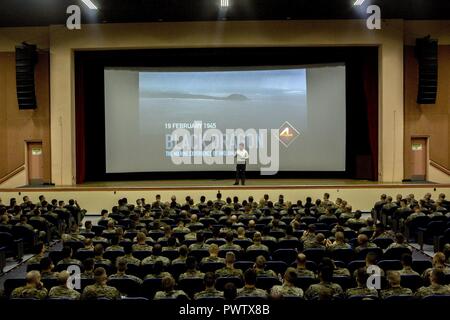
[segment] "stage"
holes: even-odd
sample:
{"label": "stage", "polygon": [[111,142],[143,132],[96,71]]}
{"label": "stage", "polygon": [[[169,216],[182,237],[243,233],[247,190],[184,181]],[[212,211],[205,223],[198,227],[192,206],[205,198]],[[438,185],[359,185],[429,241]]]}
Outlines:
{"label": "stage", "polygon": [[354,210],[370,211],[375,201],[379,199],[380,194],[385,193],[394,197],[398,194],[406,195],[412,193],[419,199],[429,191],[436,199],[441,192],[450,195],[450,185],[427,183],[389,183],[355,180],[338,180],[280,179],[255,179],[248,181],[245,186],[233,186],[234,180],[173,180],[139,181],[93,182],[70,186],[45,186],[25,187],[14,189],[0,189],[0,196],[5,204],[13,197],[17,198],[19,203],[24,195],[28,195],[36,203],[40,194],[44,195],[47,200],[55,199],[62,200],[76,199],[82,207],[86,209],[89,214],[99,214],[102,208],[110,210],[116,204],[118,199],[126,197],[131,204],[138,198],[145,198],[148,203],[152,202],[157,194],[161,195],[163,201],[169,201],[171,196],[175,195],[179,202],[184,202],[184,198],[189,195],[197,202],[202,194],[209,199],[215,199],[218,189],[222,192],[223,198],[237,196],[242,199],[252,196],[258,201],[265,194],[269,194],[270,198],[275,201],[281,193],[285,196],[286,201],[296,202],[298,199],[303,201],[309,196],[314,199],[321,198],[325,192],[330,193],[332,201],[338,197],[347,200]]}

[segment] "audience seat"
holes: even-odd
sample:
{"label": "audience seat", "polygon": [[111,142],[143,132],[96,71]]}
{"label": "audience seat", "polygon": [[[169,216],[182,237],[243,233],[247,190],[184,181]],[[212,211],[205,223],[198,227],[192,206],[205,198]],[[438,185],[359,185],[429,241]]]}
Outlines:
{"label": "audience seat", "polygon": [[401,275],[401,286],[404,287],[408,288],[414,291],[415,291],[422,286],[423,286],[423,280],[421,276],[417,275]]}
{"label": "audience seat", "polygon": [[222,291],[223,291],[224,286],[228,283],[233,283],[236,287],[237,288],[241,288],[244,284],[241,278],[237,277],[220,277],[216,279],[216,289]]}
{"label": "audience seat", "polygon": [[275,251],[273,253],[273,260],[286,262],[284,263],[289,264],[296,260],[298,252],[294,249],[279,249]]}
{"label": "audience seat", "polygon": [[276,277],[272,277],[259,276],[256,280],[256,287],[261,289],[268,290],[272,288],[273,286],[282,284],[281,283],[280,280]]}

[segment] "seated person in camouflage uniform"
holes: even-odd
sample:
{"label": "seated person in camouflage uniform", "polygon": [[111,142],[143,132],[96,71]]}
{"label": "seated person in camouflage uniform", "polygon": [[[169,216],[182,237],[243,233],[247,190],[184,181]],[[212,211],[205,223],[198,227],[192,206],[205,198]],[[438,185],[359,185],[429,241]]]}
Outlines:
{"label": "seated person in camouflage uniform", "polygon": [[81,261],[72,258],[73,252],[72,248],[67,246],[65,246],[62,250],[61,252],[62,260],[59,261],[57,265],[76,265],[80,266],[82,265]]}
{"label": "seated person in camouflage uniform", "polygon": [[103,258],[104,248],[102,244],[96,244],[94,248],[94,261],[95,265],[99,264],[103,265],[110,266],[112,265],[111,261],[108,259]]}
{"label": "seated person in camouflage uniform", "polygon": [[153,267],[152,273],[145,276],[145,279],[162,279],[165,277],[170,276],[172,275],[168,272],[164,271],[165,268],[163,263],[161,262],[163,261],[156,261]]}
{"label": "seated person in camouflage uniform", "polygon": [[277,277],[277,274],[272,270],[265,270],[266,260],[266,258],[262,255],[257,257],[255,262],[254,267],[257,277]]}
{"label": "seated person in camouflage uniform", "polygon": [[136,237],[137,243],[133,245],[132,246],[132,251],[150,251],[152,250],[152,246],[151,246],[146,243],[147,239],[147,238],[146,234],[142,232],[138,232]]}
{"label": "seated person in camouflage uniform", "polygon": [[446,274],[450,274],[450,269],[446,264],[445,257],[444,253],[440,252],[438,252],[434,255],[432,263],[432,268],[428,268],[428,269],[424,271],[422,276],[425,282],[428,283],[431,274],[433,269],[437,269],[440,270]]}
{"label": "seated person in camouflage uniform", "polygon": [[358,254],[361,250],[368,248],[376,248],[377,246],[377,245],[371,242],[369,242],[367,235],[363,234],[359,234],[357,238],[358,245],[355,249],[355,250]]}
{"label": "seated person in camouflage uniform", "polygon": [[295,286],[295,284],[297,277],[297,273],[295,269],[289,266],[285,272],[282,285],[277,285],[272,287],[271,292],[271,297],[274,299],[279,299],[285,297],[303,297],[304,293],[302,289]]}
{"label": "seated person in camouflage uniform", "polygon": [[325,249],[325,243],[326,243],[324,234],[320,233],[319,233],[311,240],[309,239],[304,241],[304,249]]}
{"label": "seated person in camouflage uniform", "polygon": [[214,298],[218,297],[222,298],[223,296],[223,292],[215,289],[215,282],[216,278],[214,274],[215,273],[209,272],[207,273],[206,273],[204,278],[205,290],[197,293],[194,296],[194,300],[200,299],[203,298]]}
{"label": "seated person in camouflage uniform", "polygon": [[[366,271],[371,268],[371,267],[379,269],[381,277],[384,277],[385,275],[384,271],[377,266],[377,260],[378,258],[375,252],[369,252],[366,256],[365,263],[367,264],[363,267]],[[357,270],[355,270],[353,274],[353,276],[356,280],[357,273]]]}
{"label": "seated person in camouflage uniform", "polygon": [[227,232],[225,237],[226,243],[226,244],[221,245],[219,248],[219,250],[225,250],[223,251],[229,250],[233,250],[240,251],[243,249],[238,245],[233,243],[234,237],[234,235],[232,231],[228,231],[230,232]]}
{"label": "seated person in camouflage uniform", "polygon": [[335,233],[335,240],[336,241],[332,242],[328,240],[327,239],[326,246],[329,251],[332,251],[338,249],[349,249],[351,248],[350,244],[346,243],[344,233],[340,231],[339,231]]}
{"label": "seated person in camouflage uniform", "polygon": [[94,247],[93,242],[91,238],[87,238],[82,242],[84,243],[84,247],[83,248],[79,248],[77,252],[84,251],[93,251],[94,249]]}
{"label": "seated person in camouflage uniform", "polygon": [[84,272],[80,275],[81,279],[94,279],[94,267],[95,263],[93,258],[88,258],[84,260],[83,265]]}
{"label": "seated person in camouflage uniform", "polygon": [[269,248],[265,245],[261,243],[262,239],[262,236],[260,232],[255,232],[254,236],[253,237],[253,244],[248,247],[246,251],[259,250],[261,250],[269,252]]}
{"label": "seated person in camouflage uniform", "polygon": [[224,292],[223,290],[225,300],[230,301],[232,301],[236,299],[237,295],[237,289],[234,283],[228,282],[230,283],[226,283],[224,287]]}
{"label": "seated person in camouflage uniform", "polygon": [[68,286],[68,280],[70,276],[69,272],[65,271],[63,271],[58,273],[57,277],[59,284],[58,286],[55,286],[50,289],[49,294],[48,293],[49,298],[61,298],[71,300],[79,300],[80,298],[80,293],[73,289]]}
{"label": "seated person in camouflage uniform", "polygon": [[304,242],[310,241],[314,241],[316,236],[316,229],[315,224],[309,224],[307,230],[305,230],[300,240]]}
{"label": "seated person in camouflage uniform", "polygon": [[178,249],[179,255],[180,256],[172,261],[172,265],[175,264],[181,264],[179,263],[185,264],[186,262],[187,257],[188,253],[188,249],[186,245],[181,245]]}
{"label": "seated person in camouflage uniform", "polygon": [[395,234],[387,227],[385,227],[383,223],[377,223],[376,226],[375,230],[371,238],[371,240],[377,239],[380,238],[386,238],[393,239],[395,238]]}
{"label": "seated person in camouflage uniform", "polygon": [[307,259],[305,255],[303,253],[299,253],[297,256],[296,261],[296,266],[297,264],[296,270],[297,276],[300,277],[308,277],[315,278],[316,276],[314,272],[310,270],[307,269],[306,266]]}
{"label": "seated person in camouflage uniform", "polygon": [[401,233],[396,233],[395,236],[395,241],[391,244],[388,246],[387,250],[391,249],[392,248],[408,248],[410,251],[410,249],[407,243],[403,234]]}
{"label": "seated person in camouflage uniform", "polygon": [[322,260],[322,264],[325,264],[332,268],[333,272],[333,276],[340,277],[349,277],[351,276],[350,272],[347,268],[343,267],[337,267],[335,263],[332,259],[328,257],[324,257]]}
{"label": "seated person in camouflage uniform", "polygon": [[161,285],[162,289],[161,291],[157,291],[154,297],[154,300],[168,299],[177,299],[181,297],[186,298],[184,299],[189,299],[187,295],[184,291],[180,290],[175,290],[175,281],[173,277],[169,276],[164,278],[163,277]]}
{"label": "seated person in camouflage uniform", "polygon": [[198,270],[197,269],[197,262],[196,258],[192,256],[188,256],[186,260],[186,267],[187,269],[185,273],[183,273],[179,276],[179,280],[190,278],[199,278],[203,279],[205,275],[205,274]]}
{"label": "seated person in camouflage uniform", "polygon": [[85,237],[84,236],[80,234],[79,227],[77,224],[73,224],[71,227],[70,233],[68,234],[63,234],[61,238],[62,238],[63,242],[72,241],[79,241],[83,242],[85,239]]}
{"label": "seated person in camouflage uniform", "polygon": [[249,269],[245,271],[244,276],[244,280],[245,284],[244,287],[237,290],[237,297],[260,297],[267,298],[268,296],[266,291],[258,288],[256,288],[256,277],[257,279],[256,273],[254,269]]}
{"label": "seated person in camouflage uniform", "polygon": [[34,270],[27,273],[26,278],[26,285],[22,287],[15,288],[11,294],[11,298],[28,298],[37,299],[41,300],[47,298],[47,290],[42,284],[40,275],[39,271]]}
{"label": "seated person in camouflage uniform", "polygon": [[209,247],[209,245],[204,242],[204,236],[202,232],[198,232],[196,235],[196,242],[190,245],[189,248],[190,251],[195,250],[207,250]]}
{"label": "seated person in camouflage uniform", "polygon": [[430,274],[430,286],[424,287],[419,288],[415,294],[415,296],[420,297],[424,297],[432,295],[450,295],[450,286],[445,285],[445,273],[440,269],[433,269]]}
{"label": "seated person in camouflage uniform", "polygon": [[221,263],[225,264],[225,260],[222,258],[218,256],[219,250],[219,248],[217,244],[211,244],[208,250],[209,251],[209,255],[208,257],[204,257],[201,261],[201,264],[210,263]]}
{"label": "seated person in camouflage uniform", "polygon": [[99,267],[94,270],[94,274],[95,284],[87,286],[83,291],[81,299],[86,300],[92,300],[100,298],[105,298],[113,300],[121,299],[120,292],[115,288],[107,285],[107,276],[106,271],[103,267]]}
{"label": "seated person in camouflage uniform", "polygon": [[28,265],[37,264],[39,264],[41,259],[44,258],[46,250],[46,247],[44,243],[43,242],[39,242],[36,246],[35,250],[36,254],[36,255],[29,259],[27,262]]}
{"label": "seated person in camouflage uniform", "polygon": [[401,256],[401,261],[403,268],[400,270],[399,271],[400,275],[418,275],[420,274],[412,269],[413,258],[412,260],[412,255],[406,253]]}
{"label": "seated person in camouflage uniform", "polygon": [[389,288],[387,289],[381,290],[380,295],[381,299],[385,299],[392,296],[409,296],[413,295],[413,293],[411,289],[407,288],[403,288],[401,285],[401,273],[398,271],[389,271],[387,275],[387,279],[389,284]]}
{"label": "seated person in camouflage uniform", "polygon": [[144,259],[142,261],[142,265],[154,264],[157,261],[162,261],[165,267],[166,266],[170,265],[170,259],[161,255],[162,251],[162,249],[161,245],[157,243],[153,247],[152,254]]}
{"label": "seated person in camouflage uniform", "polygon": [[243,279],[243,274],[242,270],[234,268],[235,258],[235,254],[232,252],[228,252],[226,253],[225,262],[226,266],[222,268],[217,270],[216,271],[215,273],[217,277],[237,277],[241,279]]}
{"label": "seated person in camouflage uniform", "polygon": [[328,265],[320,264],[318,275],[321,283],[316,284],[312,284],[308,289],[305,294],[306,299],[311,300],[334,300],[338,298],[341,298],[345,295],[340,285],[332,282],[333,273],[333,269]]}
{"label": "seated person in camouflage uniform", "polygon": [[40,264],[39,262],[41,272],[40,273],[41,279],[56,279],[56,273],[53,271],[54,267],[52,260],[48,257],[45,257],[41,259]]}
{"label": "seated person in camouflage uniform", "polygon": [[359,268],[361,269],[356,270],[356,277],[357,287],[355,288],[350,288],[346,290],[345,294],[347,298],[353,297],[356,296],[364,297],[364,299],[372,300],[378,298],[378,294],[377,290],[372,288],[368,288],[367,283],[368,278],[369,276],[365,269],[363,268]]}
{"label": "seated person in camouflage uniform", "polygon": [[126,246],[124,246],[124,256],[121,257],[126,260],[127,264],[128,265],[132,264],[133,265],[139,266],[141,263],[141,261],[133,256],[132,253],[132,246],[128,245]]}
{"label": "seated person in camouflage uniform", "polygon": [[123,246],[119,245],[119,237],[117,236],[113,236],[111,239],[111,245],[108,247],[107,247],[105,251],[109,252],[110,251],[122,251],[123,253],[124,249]]}
{"label": "seated person in camouflage uniform", "polygon": [[178,249],[178,239],[176,237],[172,236],[167,240],[167,246],[164,246],[162,249],[162,251],[177,251]]}
{"label": "seated person in camouflage uniform", "polygon": [[108,279],[110,280],[113,279],[129,279],[137,283],[138,284],[142,284],[143,281],[139,278],[133,275],[130,275],[126,274],[127,266],[127,262],[125,258],[119,257],[117,260],[116,264],[117,270],[116,274],[110,275]]}

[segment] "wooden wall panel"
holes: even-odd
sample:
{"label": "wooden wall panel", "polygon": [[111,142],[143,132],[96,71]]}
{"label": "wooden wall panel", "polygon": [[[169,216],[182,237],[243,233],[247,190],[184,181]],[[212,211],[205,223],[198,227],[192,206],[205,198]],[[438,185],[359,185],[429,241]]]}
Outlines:
{"label": "wooden wall panel", "polygon": [[405,142],[404,146],[405,156],[404,160],[405,178],[409,178],[411,173],[410,160],[411,155],[410,148],[411,136],[425,136],[429,137],[429,151],[430,159],[438,163],[448,169],[450,169],[450,66],[450,45],[439,46],[438,58],[439,62],[438,95],[437,100],[435,105],[420,105],[416,103],[418,84],[418,66],[417,61],[414,56],[414,46],[406,46],[405,51]]}
{"label": "wooden wall panel", "polygon": [[19,110],[16,95],[15,62],[15,56],[14,52],[5,52],[0,54],[0,148],[1,152],[0,171],[0,177],[7,174],[25,162],[25,141],[30,140],[42,140],[45,157],[44,166],[44,177],[45,181],[50,181],[51,177],[50,130],[49,80],[49,54],[44,52],[39,54],[39,61],[36,67],[36,91],[38,107],[34,110]]}

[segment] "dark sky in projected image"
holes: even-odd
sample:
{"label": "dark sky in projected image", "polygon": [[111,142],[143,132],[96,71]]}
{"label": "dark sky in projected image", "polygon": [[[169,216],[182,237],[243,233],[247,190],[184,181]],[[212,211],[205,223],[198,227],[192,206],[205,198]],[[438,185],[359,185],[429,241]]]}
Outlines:
{"label": "dark sky in projected image", "polygon": [[140,91],[148,93],[155,92],[175,92],[193,94],[204,94],[218,96],[234,94],[239,94],[255,96],[305,94],[306,90],[306,69],[287,69],[285,70],[219,71],[185,72],[144,72],[140,73]]}

